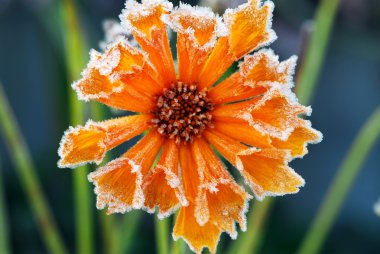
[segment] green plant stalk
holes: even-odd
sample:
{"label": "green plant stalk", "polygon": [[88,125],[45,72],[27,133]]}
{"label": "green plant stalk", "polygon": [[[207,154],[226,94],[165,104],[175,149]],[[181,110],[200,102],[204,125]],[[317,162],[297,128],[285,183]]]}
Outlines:
{"label": "green plant stalk", "polygon": [[322,246],[332,225],[340,210],[356,177],[360,171],[373,146],[380,137],[380,105],[363,126],[351,146],[342,163],[318,212],[307,234],[306,235],[298,253],[303,254],[313,254],[318,253]]}
{"label": "green plant stalk", "polygon": [[47,248],[49,253],[58,254],[68,253],[67,252],[57,228],[43,192],[37,175],[36,174],[36,169],[34,165],[29,151],[15,119],[4,92],[1,83],[0,85],[0,125],[4,139],[6,142],[12,161],[20,179],[22,187],[26,193],[28,201],[37,220],[39,228],[42,234],[43,240]]}
{"label": "green plant stalk", "polygon": [[4,182],[2,173],[1,160],[0,161],[0,253],[7,254],[11,253],[10,252],[9,235],[8,218],[7,213],[7,209],[5,197],[5,189],[3,185]]}
{"label": "green plant stalk", "polygon": [[156,216],[154,216],[155,220],[155,233],[156,239],[157,253],[160,254],[168,254],[169,252],[169,245],[168,241],[169,231],[169,218],[164,218],[166,219],[161,220]]}
{"label": "green plant stalk", "polygon": [[274,203],[272,198],[265,198],[262,202],[258,201],[254,201],[252,209],[253,212],[249,212],[247,223],[247,232],[240,233],[239,237],[231,246],[228,250],[226,254],[245,253],[256,253],[261,246],[264,235],[265,234],[264,229],[264,225],[266,221],[266,217],[270,214],[268,212]]}
{"label": "green plant stalk", "polygon": [[[296,93],[300,103],[305,105],[309,104],[318,78],[325,54],[335,18],[339,5],[340,0],[322,0],[320,5],[318,7],[315,18],[315,27],[305,54],[297,79]],[[262,202],[257,204],[255,209],[251,209],[248,217],[252,220],[263,220],[259,223],[255,223],[258,228],[255,229],[259,237],[254,234],[250,234],[244,238],[244,241],[237,241],[231,245],[230,249],[240,248],[234,245],[241,244],[245,246],[250,246],[251,249],[246,249],[246,253],[257,253],[261,245],[263,240],[265,221],[268,215],[273,204],[274,200],[270,199],[266,203]],[[256,219],[254,214],[258,214]]]}
{"label": "green plant stalk", "polygon": [[[82,166],[73,171],[74,190],[75,210],[75,217],[77,230],[76,234],[77,246],[77,253],[94,253],[93,244],[93,218],[91,196],[92,191],[87,180],[87,175],[89,170],[87,166]],[[64,0],[61,4],[61,13],[63,28],[64,45],[68,75],[70,81],[78,79],[81,71],[85,64],[85,50],[84,42],[77,17],[75,6],[73,0]],[[69,103],[71,124],[74,125],[83,124],[83,107],[70,87],[69,88]]]}
{"label": "green plant stalk", "polygon": [[302,66],[300,68],[299,75],[297,78],[297,84],[296,89],[297,95],[301,104],[306,104],[310,103],[311,97],[314,92],[318,77],[319,76],[324,59],[328,43],[335,19],[337,11],[339,6],[340,0],[322,0],[320,6],[319,4],[315,18],[315,27],[308,46]]}
{"label": "green plant stalk", "polygon": [[119,252],[117,253],[130,253],[130,249],[131,249],[136,230],[141,220],[143,214],[140,210],[136,210],[130,212],[124,216],[120,229],[118,236],[120,239],[117,241],[121,244],[118,250]]}

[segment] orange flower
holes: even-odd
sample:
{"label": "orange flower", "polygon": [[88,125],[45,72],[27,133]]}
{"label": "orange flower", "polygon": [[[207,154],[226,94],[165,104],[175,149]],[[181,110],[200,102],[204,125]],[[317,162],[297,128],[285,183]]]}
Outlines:
{"label": "orange flower", "polygon": [[[200,253],[205,246],[214,253],[221,233],[226,232],[233,238],[237,238],[236,221],[242,230],[246,230],[245,213],[251,196],[233,178],[218,157],[215,150],[237,168],[257,199],[261,200],[268,195],[274,196],[295,193],[304,185],[304,180],[288,166],[288,162],[307,153],[306,144],[321,141],[321,133],[313,129],[310,122],[299,117],[311,113],[311,108],[300,105],[291,90],[296,57],[280,63],[273,51],[260,48],[272,42],[276,37],[271,28],[273,2],[253,0],[233,10],[227,10],[222,19],[206,8],[193,7],[183,4],[173,10],[171,3],[165,0],[143,0],[141,4],[132,0],[126,2],[126,8],[120,16],[122,27],[133,34],[140,47],[132,47],[125,38],[119,38],[107,47],[104,53],[91,51],[91,59],[80,80],[72,84],[81,100],[95,100],[112,107],[137,113],[132,115],[97,123],[89,120],[85,126],[72,127],[64,134],[59,151],[59,167],[73,167],[90,162],[100,163],[107,151],[145,132],[140,141],[119,158],[112,161],[89,175],[89,181],[94,182],[98,209],[108,207],[108,213],[127,212],[133,209],[143,209],[153,214],[158,207],[158,217],[163,218],[180,209],[173,231],[174,239],[182,237],[194,251]],[[168,39],[167,25],[177,33],[177,48],[178,70],[177,75]],[[228,68],[243,57],[239,70],[222,81],[217,83]]]}

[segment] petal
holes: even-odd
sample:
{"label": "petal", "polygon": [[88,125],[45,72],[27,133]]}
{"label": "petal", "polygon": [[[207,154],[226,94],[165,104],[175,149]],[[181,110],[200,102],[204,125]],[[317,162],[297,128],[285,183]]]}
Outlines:
{"label": "petal", "polygon": [[108,206],[107,214],[129,212],[133,208],[137,209],[142,207],[144,203],[144,194],[142,188],[143,177],[148,173],[158,153],[162,143],[162,137],[156,131],[152,131],[143,138],[133,147],[121,157],[110,162],[108,164],[89,174],[89,181],[94,183],[97,196],[97,208],[102,209]]}
{"label": "petal", "polygon": [[218,119],[214,119],[214,129],[219,132],[234,139],[249,145],[260,148],[267,147],[272,147],[270,137],[267,135],[265,135],[255,129],[245,122],[238,123],[226,121],[218,121]]}
{"label": "petal", "polygon": [[318,131],[312,128],[310,121],[304,121],[304,124],[299,126],[295,128],[286,141],[275,138],[272,139],[272,143],[274,147],[284,149],[290,149],[292,157],[301,157],[308,153],[307,144],[311,143],[316,144],[314,143],[319,143],[322,139],[322,134]]}
{"label": "petal", "polygon": [[175,69],[170,47],[165,24],[162,19],[164,15],[168,14],[172,8],[172,4],[165,0],[145,0],[140,4],[133,0],[126,2],[126,7],[123,11],[120,17],[122,24],[126,29],[131,31],[137,41],[140,45],[142,49],[148,53],[151,62],[154,66],[165,85],[168,86],[176,81]]}
{"label": "petal", "polygon": [[156,82],[158,75],[150,64],[147,56],[136,48],[132,47],[125,38],[120,38],[112,44],[108,46],[106,52],[102,54],[99,53],[94,50],[91,51],[91,59],[89,65],[94,68],[98,69],[101,75],[108,76],[113,81],[120,80],[126,87],[134,89],[148,96],[154,96],[162,92],[164,87],[162,83]]}
{"label": "petal", "polygon": [[267,45],[276,39],[276,36],[274,32],[271,28],[271,22],[274,5],[271,1],[266,1],[261,7],[261,0],[250,0],[248,3],[241,5],[235,9],[228,9],[224,15],[224,20],[229,31],[229,35],[220,39],[219,40],[201,72],[199,81],[201,88],[207,88],[212,86],[232,64],[235,61],[252,51],[260,47]]}
{"label": "petal", "polygon": [[207,143],[201,139],[197,139],[193,142],[192,149],[193,155],[195,159],[199,173],[201,176],[201,182],[195,206],[195,216],[199,224],[202,225],[209,221],[210,221],[219,227],[224,231],[228,232],[232,238],[236,238],[237,234],[235,226],[235,221],[238,221],[242,229],[246,230],[246,224],[245,213],[247,209],[247,201],[251,198],[234,180],[229,174],[215,154]]}
{"label": "petal", "polygon": [[180,3],[179,8],[173,11],[167,18],[168,23],[175,32],[177,32],[177,54],[179,73],[179,80],[188,84],[194,84],[197,80],[200,72],[208,56],[216,42],[216,37],[221,35],[224,29],[221,20],[217,18],[210,8],[198,7],[196,8],[189,5]]}
{"label": "petal", "polygon": [[295,97],[288,88],[279,89],[276,87],[270,90],[262,97],[239,103],[220,106],[213,111],[213,115],[224,120],[228,119],[231,121],[244,120],[257,130],[264,134],[272,136],[282,140],[286,140],[290,134],[303,120],[297,116],[301,114],[309,115],[311,112],[311,108],[302,106],[297,102]]}
{"label": "petal", "polygon": [[192,155],[191,149],[189,143],[180,144],[179,151],[180,167],[183,181],[183,185],[185,192],[186,197],[189,202],[195,202],[196,197],[198,193],[198,189],[200,177],[198,173],[196,164]]}
{"label": "petal", "polygon": [[206,132],[205,135],[210,143],[228,160],[239,170],[254,193],[257,199],[262,200],[266,195],[274,196],[295,193],[299,191],[299,187],[304,186],[304,179],[296,173],[287,165],[290,159],[291,159],[290,154],[287,150],[283,150],[270,148],[259,149],[253,148],[249,148],[217,132],[213,131],[214,132]]}
{"label": "petal", "polygon": [[283,62],[279,62],[278,57],[271,50],[263,49],[253,55],[245,56],[244,61],[239,66],[239,71],[229,77],[212,89],[208,95],[215,104],[232,102],[242,100],[265,93],[273,85],[279,85],[277,84],[292,86],[292,77],[295,67],[297,58],[294,56]]}
{"label": "petal", "polygon": [[98,164],[102,161],[107,151],[119,145],[140,134],[148,128],[152,117],[151,115],[136,115],[134,116],[128,116],[97,123],[90,120],[87,122],[85,126],[79,126],[75,128],[71,127],[66,131],[62,139],[58,153],[61,159],[58,163],[58,167],[75,167],[81,164],[89,162],[94,162]]}
{"label": "petal", "polygon": [[180,181],[178,173],[179,153],[177,146],[173,140],[166,140],[163,146],[162,154],[155,168],[144,178],[143,189],[145,197],[145,203],[144,205],[148,211],[153,213],[157,205],[159,208],[158,217],[163,218],[168,216],[176,210],[181,205],[188,205],[184,192],[183,187]]}
{"label": "petal", "polygon": [[76,82],[72,85],[74,90],[77,92],[79,99],[86,101],[91,100],[95,100],[112,107],[119,109],[136,112],[150,113],[155,105],[153,98],[148,97],[141,93],[130,87],[126,87],[122,82],[118,81],[113,82],[106,76],[100,74],[99,70],[92,68],[87,68],[82,74],[82,79]]}
{"label": "petal", "polygon": [[235,9],[228,9],[224,15],[224,20],[228,28],[230,33],[229,37],[230,49],[237,59],[254,50],[265,45],[267,45],[275,40],[276,36],[274,32],[271,28],[272,18],[272,13],[275,5],[270,1],[265,1],[263,5],[261,0],[249,0],[249,2],[239,6]]}
{"label": "petal", "polygon": [[203,248],[207,247],[211,253],[216,253],[217,246],[221,232],[221,230],[216,226],[209,222],[203,225],[204,226],[199,225],[194,216],[194,205],[190,204],[189,206],[185,207],[181,207],[177,216],[173,231],[173,236],[176,241],[180,236],[184,239],[192,250],[197,253],[202,253]]}

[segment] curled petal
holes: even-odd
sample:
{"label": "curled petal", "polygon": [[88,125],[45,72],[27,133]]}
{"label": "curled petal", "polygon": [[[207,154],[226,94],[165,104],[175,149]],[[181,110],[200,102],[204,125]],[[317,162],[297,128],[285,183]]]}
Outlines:
{"label": "curled petal", "polygon": [[179,148],[179,154],[180,166],[185,194],[188,201],[194,203],[196,198],[198,194],[198,189],[200,182],[200,178],[199,174],[197,170],[196,164],[192,155],[191,148],[189,144],[182,144]]}
{"label": "curled petal", "polygon": [[264,49],[252,55],[248,55],[244,57],[244,61],[239,66],[240,70],[223,81],[210,91],[208,95],[215,104],[232,102],[246,99],[263,94],[270,89],[273,84],[278,85],[278,84],[292,86],[292,77],[295,67],[297,58],[294,56],[283,62],[279,62],[278,57],[274,54],[272,50]]}
{"label": "curled petal", "polygon": [[120,81],[112,81],[106,76],[100,74],[99,70],[92,68],[85,70],[82,74],[82,79],[81,79],[73,84],[73,89],[77,92],[79,99],[86,101],[91,100],[95,100],[115,108],[129,111],[138,112],[149,113],[155,105],[153,99],[139,92],[133,88],[127,87]]}
{"label": "curled petal", "polygon": [[159,207],[158,217],[163,218],[168,216],[176,210],[180,205],[187,206],[188,202],[184,194],[184,192],[178,173],[179,154],[177,146],[173,140],[166,140],[163,146],[162,154],[155,168],[144,179],[143,187],[145,198],[145,206],[149,212],[154,212],[156,206]]}
{"label": "curled petal", "polygon": [[126,7],[120,16],[122,24],[126,29],[131,31],[136,40],[144,51],[148,53],[151,62],[154,66],[165,85],[168,86],[176,81],[176,77],[175,73],[174,64],[170,48],[165,24],[162,19],[164,15],[168,14],[172,8],[172,4],[165,0],[145,0],[140,4],[133,0],[131,0],[126,2]]}
{"label": "curled petal", "polygon": [[296,173],[287,165],[291,157],[289,151],[285,150],[269,148],[260,149],[254,148],[249,148],[232,139],[214,131],[205,134],[209,142],[228,160],[239,170],[254,193],[257,199],[261,200],[266,196],[275,196],[289,194],[298,192],[300,187],[304,186],[304,179]]}
{"label": "curled petal", "polygon": [[142,207],[144,203],[144,194],[142,188],[143,177],[147,174],[151,167],[162,143],[162,138],[156,131],[152,131],[142,139],[133,147],[121,157],[108,163],[108,164],[89,174],[89,181],[93,182],[95,186],[95,192],[97,195],[97,208],[102,209],[108,206],[107,213],[123,213],[129,211],[134,208],[137,209]]}
{"label": "curled petal", "polygon": [[301,157],[308,153],[307,144],[312,143],[312,144],[319,143],[322,139],[322,134],[318,131],[312,128],[310,121],[305,120],[302,125],[296,127],[290,135],[286,141],[275,138],[272,139],[272,143],[274,147],[282,149],[287,149],[291,151],[292,157]]}
{"label": "curled petal", "polygon": [[229,174],[206,142],[201,139],[198,139],[193,142],[192,149],[193,155],[195,159],[200,176],[201,175],[198,195],[195,206],[195,216],[199,224],[202,225],[210,221],[219,227],[224,231],[228,232],[232,238],[236,238],[237,234],[235,226],[235,221],[239,222],[241,229],[246,230],[246,224],[245,213],[247,209],[247,202],[250,198],[250,195],[245,192],[234,180]]}
{"label": "curled petal", "polygon": [[278,89],[275,87],[267,92],[264,96],[247,101],[233,104],[220,106],[215,109],[213,113],[214,116],[224,119],[229,119],[233,121],[238,119],[246,121],[250,125],[262,133],[282,140],[286,140],[294,129],[296,127],[303,121],[299,116],[301,114],[309,115],[311,112],[311,108],[300,105],[293,96],[294,96],[289,89]]}
{"label": "curled petal", "polygon": [[211,253],[216,253],[216,250],[220,235],[222,231],[216,226],[210,222],[203,225],[199,225],[194,215],[194,205],[189,203],[189,206],[180,208],[174,227],[173,234],[174,239],[176,240],[181,237],[185,240],[193,251],[197,253],[201,253],[203,249],[207,247]]}
{"label": "curled petal", "polygon": [[131,138],[140,134],[144,131],[149,128],[149,123],[152,118],[152,115],[138,115],[134,116],[128,116],[97,123],[90,120],[87,122],[85,126],[80,126],[75,128],[71,127],[65,133],[60,144],[60,147],[58,152],[61,159],[58,163],[58,167],[75,167],[81,164],[89,162],[94,162],[98,164],[102,161],[106,152],[118,145],[127,141]]}
{"label": "curled petal", "polygon": [[192,7],[189,5],[180,3],[180,7],[167,16],[167,22],[177,34],[177,52],[178,58],[179,80],[186,83],[191,84],[195,83],[202,68],[208,56],[216,42],[216,37],[226,32],[226,30],[220,19],[213,13],[211,9],[202,7]]}
{"label": "curled petal", "polygon": [[274,6],[271,1],[266,1],[263,5],[261,0],[249,0],[249,2],[240,6],[235,9],[228,9],[224,15],[224,20],[229,32],[228,36],[220,38],[201,72],[199,82],[202,88],[207,88],[212,86],[231,65],[235,61],[236,61],[246,54],[260,47],[267,45],[276,39],[276,36],[271,27],[272,14]]}

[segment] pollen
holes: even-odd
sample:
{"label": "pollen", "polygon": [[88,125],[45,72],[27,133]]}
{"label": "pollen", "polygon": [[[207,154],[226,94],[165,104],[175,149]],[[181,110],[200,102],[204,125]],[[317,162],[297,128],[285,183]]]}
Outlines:
{"label": "pollen", "polygon": [[153,112],[156,117],[152,119],[152,123],[157,127],[157,131],[162,135],[171,139],[174,139],[177,144],[184,142],[191,142],[195,136],[201,136],[202,132],[207,128],[212,128],[212,116],[210,112],[213,110],[213,105],[207,97],[207,92],[205,89],[200,91],[196,85],[189,85],[182,82],[178,82],[175,84],[171,85],[170,89],[165,89],[162,95],[157,97],[156,107]]}

